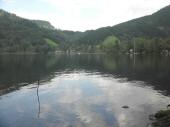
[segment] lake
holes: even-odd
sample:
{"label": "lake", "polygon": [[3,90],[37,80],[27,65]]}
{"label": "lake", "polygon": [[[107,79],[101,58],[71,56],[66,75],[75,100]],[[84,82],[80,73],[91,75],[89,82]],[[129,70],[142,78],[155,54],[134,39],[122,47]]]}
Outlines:
{"label": "lake", "polygon": [[[128,55],[106,55],[102,54],[66,55],[62,54],[60,55],[0,55],[0,127],[146,127],[150,124],[149,115],[156,113],[159,109],[166,109],[166,107],[170,102],[170,57],[157,55],[136,55],[135,57]],[[130,108],[121,108],[124,106]]]}

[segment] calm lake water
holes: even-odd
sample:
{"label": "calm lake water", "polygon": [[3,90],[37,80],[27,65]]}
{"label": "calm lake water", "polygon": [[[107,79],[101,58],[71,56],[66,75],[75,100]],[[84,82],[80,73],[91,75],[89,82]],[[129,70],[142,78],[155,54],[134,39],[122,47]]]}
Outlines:
{"label": "calm lake water", "polygon": [[[135,59],[131,56],[127,55],[112,56],[104,55],[89,55],[84,55],[0,55],[0,127],[146,127],[150,122],[148,116],[164,108],[170,103],[170,57],[164,56],[136,56]],[[127,110],[121,107],[126,105],[130,107]]]}

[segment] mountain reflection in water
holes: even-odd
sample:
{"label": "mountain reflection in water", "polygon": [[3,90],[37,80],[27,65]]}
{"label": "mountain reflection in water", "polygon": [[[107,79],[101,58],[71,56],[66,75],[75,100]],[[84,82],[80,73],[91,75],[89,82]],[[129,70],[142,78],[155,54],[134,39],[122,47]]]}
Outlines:
{"label": "mountain reflection in water", "polygon": [[[154,113],[160,109],[165,108],[170,100],[169,96],[170,94],[170,81],[169,77],[170,73],[170,58],[163,56],[136,56],[135,63],[133,56],[123,55],[114,56],[104,55],[91,55],[85,54],[87,55],[1,55],[0,58],[0,111],[0,127],[70,127],[144,127],[149,123],[148,116]],[[124,104],[130,107],[129,109],[123,109]]]}

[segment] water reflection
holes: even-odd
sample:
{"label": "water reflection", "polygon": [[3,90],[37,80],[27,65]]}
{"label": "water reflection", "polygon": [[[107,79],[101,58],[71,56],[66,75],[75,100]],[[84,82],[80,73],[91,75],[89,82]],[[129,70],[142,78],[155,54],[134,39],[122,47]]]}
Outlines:
{"label": "water reflection", "polygon": [[38,105],[38,115],[37,115],[39,119],[40,113],[40,106],[41,104],[40,103],[39,90],[40,81],[38,79],[37,89],[37,93]]}
{"label": "water reflection", "polygon": [[[0,126],[3,127],[60,127],[144,127],[149,124],[148,116],[160,109],[166,107],[170,101],[169,95],[170,91],[169,85],[170,81],[169,77],[170,69],[168,66],[170,64],[170,60],[168,57],[154,56],[136,56],[134,65],[134,57],[126,56],[87,55],[49,55],[45,56],[39,55],[29,55],[25,56],[11,55],[2,55],[0,58],[0,92],[1,96],[0,103]],[[129,105],[130,109],[121,109],[125,105]]]}

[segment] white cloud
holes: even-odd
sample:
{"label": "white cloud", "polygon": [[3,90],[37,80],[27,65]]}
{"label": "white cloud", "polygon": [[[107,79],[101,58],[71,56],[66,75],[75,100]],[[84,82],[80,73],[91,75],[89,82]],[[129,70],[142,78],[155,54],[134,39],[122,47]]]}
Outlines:
{"label": "white cloud", "polygon": [[0,8],[3,3],[5,6],[12,6],[18,2],[18,0],[0,0]]}
{"label": "white cloud", "polygon": [[9,3],[15,3],[16,0],[2,0],[2,2],[7,3],[11,4]]}

